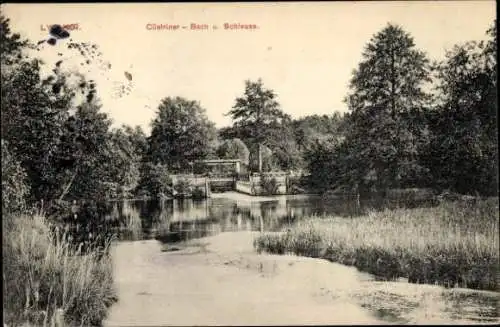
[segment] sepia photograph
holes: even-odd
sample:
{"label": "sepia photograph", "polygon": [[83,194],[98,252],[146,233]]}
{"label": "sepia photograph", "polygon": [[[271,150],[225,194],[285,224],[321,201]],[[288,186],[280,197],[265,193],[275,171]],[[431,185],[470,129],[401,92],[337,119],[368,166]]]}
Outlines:
{"label": "sepia photograph", "polygon": [[247,326],[310,325],[500,324],[500,263],[496,1],[491,0],[463,1],[338,1],[167,3],[4,3],[0,4],[3,327]]}

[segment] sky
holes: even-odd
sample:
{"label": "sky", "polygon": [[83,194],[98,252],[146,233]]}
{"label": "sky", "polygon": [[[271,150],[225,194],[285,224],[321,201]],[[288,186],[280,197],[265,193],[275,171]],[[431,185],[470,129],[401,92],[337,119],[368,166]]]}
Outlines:
{"label": "sky", "polygon": [[[77,69],[96,82],[103,110],[111,116],[116,127],[122,124],[141,126],[148,132],[161,98],[179,96],[198,101],[207,112],[208,118],[219,127],[231,125],[231,118],[225,115],[244,91],[244,81],[262,79],[265,87],[275,91],[282,109],[294,118],[315,114],[331,114],[336,111],[344,112],[348,109],[343,101],[349,90],[348,86],[353,70],[357,68],[364,47],[372,37],[389,23],[398,24],[413,36],[417,47],[434,60],[443,59],[446,50],[466,41],[484,39],[486,31],[496,17],[495,1],[478,1],[379,1],[256,3],[199,3],[53,4],[2,4],[2,13],[11,19],[11,29],[34,41],[47,39],[46,25],[55,24],[78,24],[78,29],[70,31],[73,42],[90,42],[99,46],[102,62],[94,61],[86,66],[78,65],[82,58],[66,48],[69,40],[64,40],[53,46],[46,44],[36,53],[48,63],[64,60],[62,66],[66,69]],[[224,29],[225,23],[255,25],[252,29]],[[179,25],[177,29],[151,30],[152,24]],[[117,87],[124,84],[131,89],[126,95],[117,96]],[[207,24],[208,29],[191,29],[191,24]],[[131,81],[124,75],[130,73]]]}

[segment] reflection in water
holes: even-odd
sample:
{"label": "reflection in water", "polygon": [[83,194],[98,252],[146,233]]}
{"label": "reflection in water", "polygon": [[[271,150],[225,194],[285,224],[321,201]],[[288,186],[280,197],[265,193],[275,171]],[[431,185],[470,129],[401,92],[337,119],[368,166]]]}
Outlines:
{"label": "reflection in water", "polygon": [[240,201],[232,199],[220,198],[201,200],[184,199],[172,200],[134,201],[114,202],[111,220],[115,222],[114,226],[119,225],[118,232],[121,239],[134,240],[152,238],[156,238],[164,242],[176,242],[189,239],[210,236],[221,232],[236,231],[277,231],[292,224],[303,217],[330,215],[353,217],[362,213],[365,209],[374,207],[376,202],[367,200],[361,202],[361,207],[355,201],[343,198],[325,199],[318,196],[287,196],[267,201]]}
{"label": "reflection in water", "polygon": [[[370,208],[381,208],[374,205],[374,200],[361,202],[359,207],[354,201],[339,198],[326,200],[318,196],[291,196],[267,201],[239,201],[231,199],[217,198],[202,200],[129,201],[112,203],[112,208],[107,211],[106,219],[109,225],[113,227],[121,240],[137,240],[154,238],[166,243],[172,243],[214,235],[222,232],[237,231],[276,231],[290,226],[304,217],[330,215],[349,217],[353,219]],[[387,323],[412,323],[420,321],[422,315],[439,318],[444,315],[447,320],[467,317],[468,321],[487,322],[498,322],[498,297],[485,296],[476,298],[472,295],[462,295],[458,292],[441,292],[431,295],[432,304],[421,305],[428,296],[425,292],[412,293],[415,287],[408,284],[408,290],[401,284],[392,283],[390,287],[384,282],[376,282],[371,279],[365,285],[365,289],[355,296],[360,302],[361,306],[371,311]],[[433,303],[446,304],[444,309]]]}

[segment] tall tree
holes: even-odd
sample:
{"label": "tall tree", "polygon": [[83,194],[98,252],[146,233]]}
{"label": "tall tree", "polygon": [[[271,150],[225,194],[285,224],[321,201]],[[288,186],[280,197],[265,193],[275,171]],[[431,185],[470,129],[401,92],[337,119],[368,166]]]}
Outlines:
{"label": "tall tree", "polygon": [[148,151],[148,146],[149,146],[146,134],[145,133],[141,126],[138,125],[134,127],[127,125],[122,125],[122,130],[131,143],[134,150],[138,156],[142,157],[146,155]]}
{"label": "tall tree", "polygon": [[[63,199],[68,195],[88,198],[97,194],[102,185],[104,171],[96,168],[105,161],[102,156],[108,136],[108,128],[111,123],[105,114],[100,111],[94,83],[87,82],[84,76],[74,71],[63,71],[57,63],[48,77],[42,78],[42,69],[45,64],[37,58],[27,58],[21,55],[29,43],[10,31],[8,21],[2,18],[1,38],[3,49],[5,41],[8,56],[2,55],[1,85],[2,139],[7,144],[9,153],[13,156],[26,173],[30,191],[31,201]],[[81,93],[82,99],[77,95]]]}
{"label": "tall tree", "polygon": [[112,182],[110,175],[112,165],[116,165],[120,163],[116,158],[110,158],[111,136],[109,129],[112,122],[106,114],[100,111],[100,105],[95,102],[81,104],[76,108],[76,112],[65,121],[64,128],[64,133],[60,139],[59,149],[54,164],[59,170],[59,174],[65,177],[62,181],[63,189],[58,195],[59,199],[63,199],[67,196],[74,199],[81,198],[96,199],[94,198],[110,197],[107,185]]}
{"label": "tall tree", "polygon": [[261,146],[267,143],[270,138],[272,133],[277,131],[281,126],[283,120],[289,118],[281,109],[279,104],[276,100],[276,95],[272,90],[264,88],[262,80],[258,79],[257,83],[249,80],[245,81],[245,90],[243,96],[237,98],[234,107],[226,114],[232,117],[235,128],[246,130],[250,138],[258,147],[258,156],[259,160],[258,169],[260,173],[262,170],[262,165]]}
{"label": "tall tree", "polygon": [[129,197],[138,184],[140,176],[141,154],[142,149],[140,148],[141,144],[135,143],[134,134],[134,129],[128,126],[124,126],[121,128],[112,130],[107,144],[106,161],[110,163],[106,168],[111,181],[116,185],[115,189],[116,193],[111,195],[115,197],[120,196],[123,198]]}
{"label": "tall tree", "polygon": [[0,14],[0,42],[2,49],[1,58],[2,64],[9,65],[13,63],[18,62],[23,59],[22,51],[25,47],[29,45],[29,41],[21,38],[20,34],[12,32],[10,28],[10,19]]}
{"label": "tall tree", "polygon": [[197,159],[205,158],[213,149],[211,147],[216,136],[216,130],[213,123],[208,120],[205,109],[201,107],[199,103],[195,101],[191,101],[181,97],[167,97],[161,101],[156,117],[152,123],[152,131],[149,140],[149,157],[152,162],[166,164],[173,171],[181,171],[188,168],[190,163]]}
{"label": "tall tree", "polygon": [[497,114],[498,109],[497,90],[496,31],[494,26],[487,31],[488,40],[472,41],[456,46],[446,54],[446,59],[438,64],[436,68],[438,81],[437,90],[439,103],[429,116],[432,133],[432,140],[428,151],[424,160],[432,167],[433,179],[437,187],[450,189],[462,193],[473,193],[477,192],[490,195],[498,193],[498,159]]}
{"label": "tall tree", "polygon": [[419,165],[418,152],[423,145],[419,141],[425,141],[425,126],[415,124],[415,117],[419,117],[430,101],[430,97],[423,89],[426,83],[430,82],[429,63],[424,53],[416,49],[413,38],[400,27],[389,23],[385,28],[374,36],[365,47],[358,69],[354,71],[350,84],[351,93],[345,98],[351,112],[349,116],[349,130],[346,136],[351,153],[350,158],[352,165],[361,167],[356,182],[381,189],[398,186],[414,182],[425,174],[425,170]]}

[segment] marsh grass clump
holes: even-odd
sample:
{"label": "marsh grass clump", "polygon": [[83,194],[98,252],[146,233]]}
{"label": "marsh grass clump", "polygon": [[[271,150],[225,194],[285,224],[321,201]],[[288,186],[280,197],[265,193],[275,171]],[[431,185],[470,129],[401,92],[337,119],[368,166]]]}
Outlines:
{"label": "marsh grass clump", "polygon": [[282,254],[290,253],[301,256],[316,257],[321,257],[324,247],[322,236],[316,230],[311,228],[312,229],[300,230],[288,230],[287,232],[279,234],[264,234],[254,240],[254,246],[259,253],[266,251],[271,253]]}
{"label": "marsh grass clump", "polygon": [[4,323],[9,326],[21,324],[39,326],[92,326],[101,325],[109,307],[116,299],[113,283],[111,258],[100,251],[88,249],[84,252],[76,250],[66,239],[52,232],[49,222],[41,215],[33,216],[17,216],[3,217],[4,236],[3,241]]}
{"label": "marsh grass clump", "polygon": [[313,218],[300,222],[289,232],[276,235],[262,235],[255,240],[254,245],[258,252],[264,251],[281,254],[289,252],[304,256],[319,257],[332,261],[355,266],[359,269],[389,280],[393,280],[400,277],[407,278],[409,282],[439,284],[448,287],[463,287],[488,290],[498,290],[497,279],[499,273],[498,198],[445,202],[431,208],[398,209],[378,211],[372,211],[361,217],[352,219],[336,217]]}

